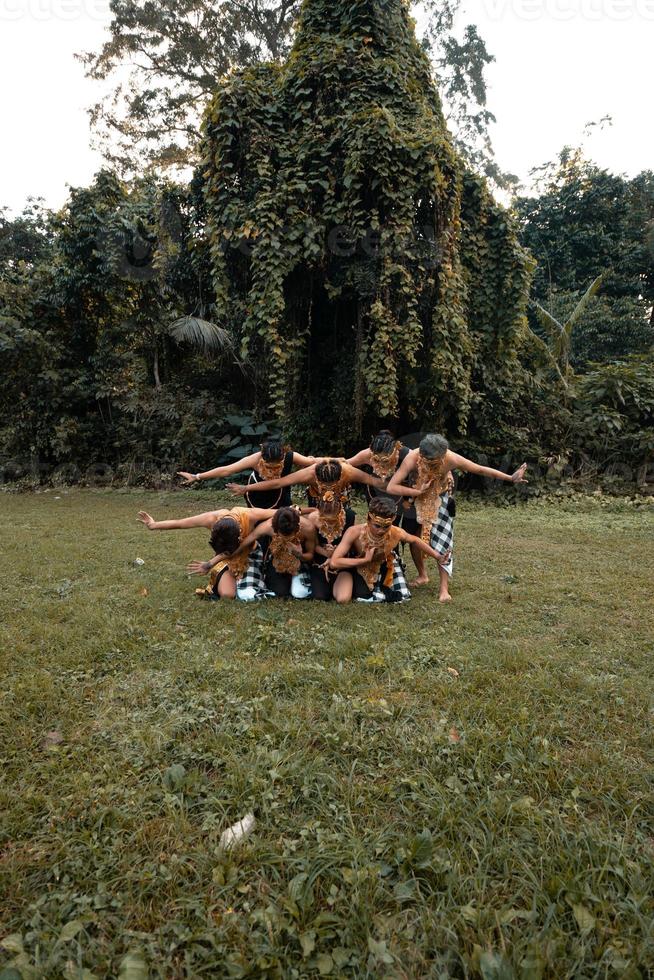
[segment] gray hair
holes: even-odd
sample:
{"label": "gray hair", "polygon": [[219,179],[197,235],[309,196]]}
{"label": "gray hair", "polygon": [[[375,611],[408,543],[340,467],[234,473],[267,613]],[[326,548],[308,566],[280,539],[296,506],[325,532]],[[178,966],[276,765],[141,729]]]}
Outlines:
{"label": "gray hair", "polygon": [[449,444],[446,438],[438,434],[428,434],[420,443],[419,450],[421,455],[427,459],[436,459],[445,455],[449,448]]}

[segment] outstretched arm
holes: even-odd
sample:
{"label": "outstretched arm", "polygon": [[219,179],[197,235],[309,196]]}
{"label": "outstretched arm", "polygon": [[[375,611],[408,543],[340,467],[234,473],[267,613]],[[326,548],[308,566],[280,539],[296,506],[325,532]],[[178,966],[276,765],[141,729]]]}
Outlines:
{"label": "outstretched arm", "polygon": [[183,477],[185,485],[205,480],[223,478],[248,469],[255,469],[261,458],[261,452],[257,452],[231,464],[200,473],[192,474],[181,470],[177,475]]}
{"label": "outstretched arm", "polygon": [[265,536],[273,535],[272,520],[267,520],[258,525],[239,545],[230,557],[235,557],[240,555],[247,551],[261,538]]}
{"label": "outstretched arm", "polygon": [[347,479],[354,483],[365,484],[380,489],[386,489],[386,481],[378,477],[373,474],[369,474],[362,470],[354,466],[348,464],[345,473]]}
{"label": "outstretched arm", "polygon": [[448,458],[448,462],[451,462],[451,467],[478,475],[484,476],[507,482],[520,483],[526,483],[524,475],[528,465],[524,462],[514,474],[508,474],[498,470],[478,464],[456,453],[450,452]]}
{"label": "outstretched arm", "polygon": [[187,572],[192,575],[209,574],[213,568],[222,561],[225,561],[229,556],[223,554],[219,554],[207,561],[197,561],[199,560],[190,561],[187,565]]}
{"label": "outstretched arm", "polygon": [[306,468],[322,461],[322,457],[306,456],[296,452],[293,452],[293,465],[299,468]]}
{"label": "outstretched arm", "polygon": [[201,527],[212,528],[218,519],[217,512],[208,512],[183,519],[178,520],[156,521],[146,512],[143,511],[138,513],[137,521],[141,523],[150,530],[159,530],[163,531]]}
{"label": "outstretched arm", "polygon": [[273,480],[261,481],[246,485],[234,483],[229,483],[227,487],[233,495],[245,495],[246,493],[259,492],[281,489],[290,486],[301,484],[309,484],[315,480],[315,465],[310,466],[284,477]]}
{"label": "outstretched arm", "polygon": [[249,508],[248,513],[251,518],[254,522],[266,521],[271,520],[275,515],[276,509],[254,508]]}
{"label": "outstretched arm", "polygon": [[348,459],[347,462],[351,467],[359,467],[363,465],[369,465],[371,461],[371,450],[369,448],[359,451],[355,456]]}
{"label": "outstretched arm", "polygon": [[421,492],[415,488],[407,485],[407,482],[411,473],[415,466],[413,453],[409,453],[389,481],[386,489],[389,494],[393,496],[403,496],[416,497],[420,496]]}
{"label": "outstretched arm", "polygon": [[252,544],[260,537],[272,533],[272,522],[271,517],[276,512],[263,510],[259,511],[270,518],[257,526],[257,528],[240,543],[238,548],[231,555],[223,554],[219,554],[207,561],[192,561],[187,564],[187,571],[191,574],[196,575],[207,574],[218,564],[222,561],[230,559],[249,549]]}

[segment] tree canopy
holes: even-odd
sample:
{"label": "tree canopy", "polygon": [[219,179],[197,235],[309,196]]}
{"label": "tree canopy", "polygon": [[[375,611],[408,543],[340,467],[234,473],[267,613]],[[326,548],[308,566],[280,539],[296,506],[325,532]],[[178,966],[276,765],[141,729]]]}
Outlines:
{"label": "tree canopy", "polygon": [[[108,161],[121,172],[141,173],[144,162],[162,169],[195,164],[200,121],[203,110],[215,90],[216,81],[234,69],[267,61],[281,61],[289,53],[301,4],[299,0],[167,0],[154,4],[148,0],[111,0],[110,38],[96,51],[79,54],[89,77],[103,82],[103,96],[91,109],[92,124]],[[495,119],[487,106],[485,67],[494,60],[473,23],[459,30],[454,20],[463,0],[412,0],[410,5],[422,24],[421,42],[438,71],[447,106],[447,115],[460,151],[465,154],[472,166],[503,185],[516,179],[502,173],[494,161],[489,127]]]}
{"label": "tree canopy", "polygon": [[645,351],[654,343],[654,173],[646,171],[631,179],[608,172],[585,158],[580,150],[566,148],[544,173],[539,194],[518,198],[516,207],[523,228],[522,240],[538,261],[532,292],[533,298],[550,309],[556,316],[565,318],[597,275],[603,274],[602,289],[595,302],[587,308],[573,336],[572,359],[577,368],[585,366],[591,361],[603,361]]}
{"label": "tree canopy", "polygon": [[270,404],[281,419],[307,406],[314,416],[361,428],[364,416],[386,419],[431,419],[452,430],[465,431],[474,398],[494,396],[519,369],[516,354],[523,328],[531,265],[510,215],[495,203],[483,180],[468,171],[450,138],[428,60],[403,0],[304,0],[294,45],[284,65],[264,64],[235,72],[220,84],[205,118],[204,176],[218,319],[240,333],[243,355],[265,360]]}

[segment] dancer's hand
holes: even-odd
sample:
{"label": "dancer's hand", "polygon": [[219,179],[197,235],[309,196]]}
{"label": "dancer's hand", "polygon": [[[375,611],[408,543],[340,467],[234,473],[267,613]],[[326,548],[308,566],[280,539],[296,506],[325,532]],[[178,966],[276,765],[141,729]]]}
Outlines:
{"label": "dancer's hand", "polygon": [[192,561],[187,564],[187,572],[191,575],[199,575],[208,574],[211,569],[211,564],[208,562]]}
{"label": "dancer's hand", "polygon": [[150,530],[153,529],[156,522],[146,511],[139,512],[137,517],[137,521],[141,523]]}
{"label": "dancer's hand", "polygon": [[227,483],[227,489],[235,496],[239,495],[244,496],[247,492],[249,486],[237,483]]}
{"label": "dancer's hand", "polygon": [[327,544],[324,546],[324,550],[327,554],[329,558],[332,556],[335,550],[335,545],[333,544]]}
{"label": "dancer's hand", "polygon": [[177,475],[183,478],[184,482],[184,485],[188,485],[198,481],[198,478],[196,474],[193,474],[182,471],[178,471]]}
{"label": "dancer's hand", "polygon": [[289,551],[296,556],[301,558],[303,554],[302,546],[295,544],[290,544],[289,547]]}
{"label": "dancer's hand", "polygon": [[528,482],[524,477],[527,468],[527,464],[523,463],[517,471],[513,474],[511,478],[512,482],[517,484],[522,483],[526,483]]}
{"label": "dancer's hand", "polygon": [[324,572],[326,580],[329,581],[329,577],[331,570],[332,572],[330,559],[328,559],[318,567]]}
{"label": "dancer's hand", "polygon": [[363,557],[361,558],[360,563],[363,565],[367,564],[373,560],[375,553],[375,549],[376,548],[372,547],[367,549]]}
{"label": "dancer's hand", "polygon": [[452,552],[450,548],[445,554],[441,555],[439,554],[437,559],[437,563],[441,566],[447,565],[451,557]]}

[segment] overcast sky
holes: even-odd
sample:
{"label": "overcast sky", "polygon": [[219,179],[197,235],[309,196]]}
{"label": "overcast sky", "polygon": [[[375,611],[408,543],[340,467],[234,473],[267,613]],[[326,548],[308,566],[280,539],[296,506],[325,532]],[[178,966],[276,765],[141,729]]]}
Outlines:
{"label": "overcast sky", "polygon": [[[499,164],[526,182],[530,168],[552,158],[563,144],[578,144],[586,123],[610,113],[615,125],[587,139],[587,153],[604,167],[631,175],[654,166],[654,142],[651,136],[652,52],[654,36],[654,0],[466,0],[459,18],[460,27],[474,21],[497,60],[488,70],[489,106],[498,119],[493,134]],[[109,0],[0,0],[0,129],[3,151],[0,155],[0,204],[19,211],[30,195],[43,197],[52,208],[64,204],[67,187],[87,184],[102,162],[91,148],[86,108],[97,98],[97,84],[85,79],[82,65],[74,59],[74,52],[99,49],[109,22]]]}

